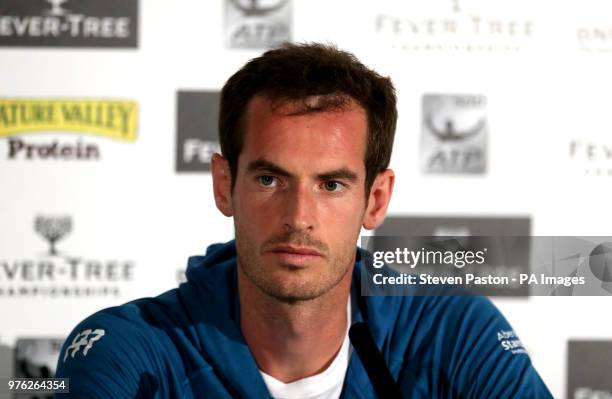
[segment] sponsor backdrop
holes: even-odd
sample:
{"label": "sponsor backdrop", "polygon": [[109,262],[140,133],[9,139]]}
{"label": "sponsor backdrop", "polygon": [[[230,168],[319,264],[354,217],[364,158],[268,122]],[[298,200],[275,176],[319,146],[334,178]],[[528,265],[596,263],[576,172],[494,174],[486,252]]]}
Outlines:
{"label": "sponsor backdrop", "polygon": [[[393,78],[397,88],[400,114],[392,164],[398,176],[388,222],[380,228],[386,234],[466,235],[612,236],[609,200],[612,194],[612,127],[609,122],[612,60],[612,7],[607,0],[569,0],[562,3],[494,0],[364,1],[229,0],[197,1],[0,0],[0,376],[52,376],[60,344],[77,322],[96,310],[173,288],[182,280],[187,256],[202,253],[208,244],[233,238],[232,222],[217,211],[212,198],[209,159],[218,148],[216,122],[220,87],[234,70],[267,48],[285,40],[331,42],[351,51],[374,69]],[[611,297],[534,297],[521,292],[514,297],[492,298],[518,332],[540,373],[556,397],[583,398],[612,396],[609,359],[612,330]]]}

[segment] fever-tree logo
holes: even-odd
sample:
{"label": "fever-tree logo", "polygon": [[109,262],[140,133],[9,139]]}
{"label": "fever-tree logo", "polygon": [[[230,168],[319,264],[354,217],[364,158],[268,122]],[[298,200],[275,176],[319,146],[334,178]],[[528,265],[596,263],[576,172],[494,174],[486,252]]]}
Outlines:
{"label": "fever-tree logo", "polygon": [[67,14],[67,10],[61,7],[62,4],[67,2],[69,0],[45,0],[52,5],[51,10],[47,11],[48,16],[49,15],[56,16],[62,16]]}
{"label": "fever-tree logo", "polygon": [[56,243],[60,240],[72,230],[72,222],[71,218],[67,216],[59,217],[37,216],[35,220],[35,228],[36,232],[49,242],[49,254],[55,257],[58,253],[56,247]]}

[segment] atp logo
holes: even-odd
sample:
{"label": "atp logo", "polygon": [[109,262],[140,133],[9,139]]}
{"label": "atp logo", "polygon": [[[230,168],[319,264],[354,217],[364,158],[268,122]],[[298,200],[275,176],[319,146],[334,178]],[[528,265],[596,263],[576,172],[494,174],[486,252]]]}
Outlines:
{"label": "atp logo", "polygon": [[264,1],[256,0],[230,0],[230,3],[234,5],[238,9],[247,16],[263,16],[274,12],[279,10],[286,4],[288,0],[272,1],[268,0]]}
{"label": "atp logo", "polygon": [[84,357],[86,356],[92,347],[94,343],[100,340],[105,334],[105,330],[101,329],[91,330],[93,329],[86,329],[75,336],[73,340],[71,345],[67,348],[64,355],[63,362],[65,362],[71,350],[70,357],[73,358],[80,349],[84,347],[82,351]]}
{"label": "atp logo", "polygon": [[433,135],[441,141],[459,141],[464,140],[479,134],[481,130],[485,127],[486,123],[485,119],[479,119],[477,123],[473,126],[464,130],[456,129],[454,125],[454,121],[450,118],[445,120],[443,128],[439,128],[434,124],[432,115],[428,115],[425,121],[425,123]]}

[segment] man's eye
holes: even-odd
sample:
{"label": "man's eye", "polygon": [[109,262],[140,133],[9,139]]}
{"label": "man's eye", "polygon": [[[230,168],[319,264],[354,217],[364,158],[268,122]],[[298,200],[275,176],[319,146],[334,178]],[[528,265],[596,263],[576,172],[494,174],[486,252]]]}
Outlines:
{"label": "man's eye", "polygon": [[326,181],[324,184],[324,189],[329,192],[341,192],[344,187],[340,182],[336,181]]}
{"label": "man's eye", "polygon": [[259,183],[263,185],[263,186],[267,186],[269,187],[275,185],[276,181],[276,180],[273,176],[267,175],[262,175],[264,176],[259,176],[258,179]]}

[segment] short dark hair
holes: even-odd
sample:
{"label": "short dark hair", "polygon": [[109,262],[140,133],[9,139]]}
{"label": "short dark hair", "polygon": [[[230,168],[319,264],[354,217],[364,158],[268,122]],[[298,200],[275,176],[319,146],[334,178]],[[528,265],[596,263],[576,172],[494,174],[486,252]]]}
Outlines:
{"label": "short dark hair", "polygon": [[304,100],[313,96],[322,96],[328,99],[313,106],[304,101],[305,112],[318,112],[340,107],[344,104],[347,96],[355,101],[365,110],[367,118],[367,133],[365,163],[366,173],[365,189],[368,194],[376,176],[388,167],[391,155],[397,119],[396,99],[395,90],[390,79],[382,76],[365,66],[351,53],[340,50],[334,46],[315,43],[299,44],[285,43],[279,47],[268,51],[259,57],[252,59],[232,76],[228,80],[222,89],[219,119],[219,130],[222,155],[228,160],[232,179],[232,189],[235,183],[237,173],[238,159],[243,147],[245,131],[245,117],[249,102],[255,95],[261,95],[273,100],[290,102]]}

